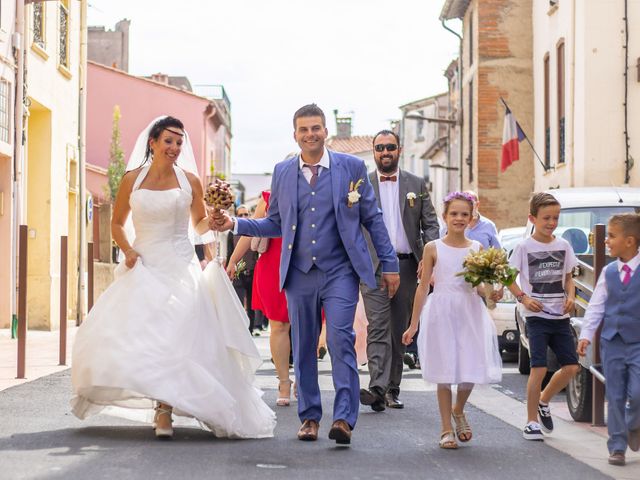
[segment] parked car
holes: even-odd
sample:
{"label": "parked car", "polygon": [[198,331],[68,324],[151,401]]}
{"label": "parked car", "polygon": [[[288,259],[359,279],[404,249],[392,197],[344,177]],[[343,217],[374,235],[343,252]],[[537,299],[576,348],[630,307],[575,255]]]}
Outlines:
{"label": "parked car", "polygon": [[[595,278],[593,274],[593,246],[589,235],[596,224],[607,224],[609,218],[615,214],[630,212],[640,213],[640,188],[587,187],[583,188],[555,189],[548,192],[555,196],[561,204],[561,214],[556,234],[568,240],[576,252],[580,266],[573,272],[576,285],[576,306],[571,322],[577,339],[579,335],[583,317],[595,285]],[[586,357],[580,358],[581,370],[567,388],[567,402],[570,413],[575,421],[591,421],[591,396],[592,378],[588,368],[594,363],[591,349]],[[519,306],[516,310],[516,320],[519,333],[518,366],[520,373],[526,374],[530,373],[529,358],[529,346],[526,325]],[[558,368],[558,364],[554,354],[548,350],[548,364],[550,372]],[[530,236],[533,232],[533,225],[528,221],[524,237]]]}
{"label": "parked car", "polygon": [[[489,310],[496,327],[499,348],[501,352],[507,352],[512,353],[517,352],[519,341],[519,336],[515,317],[516,301],[512,294],[505,288],[503,298],[498,302],[496,302],[496,307]],[[514,248],[524,237],[525,227],[504,228],[498,232],[498,238],[502,247],[507,253],[510,256]]]}

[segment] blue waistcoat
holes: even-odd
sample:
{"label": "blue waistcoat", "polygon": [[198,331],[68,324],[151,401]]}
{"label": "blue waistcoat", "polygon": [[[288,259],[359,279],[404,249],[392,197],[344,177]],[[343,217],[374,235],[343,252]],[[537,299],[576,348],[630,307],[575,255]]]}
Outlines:
{"label": "blue waistcoat", "polygon": [[630,284],[624,286],[620,278],[620,274],[617,268],[617,262],[613,262],[605,268],[607,291],[607,299],[605,303],[605,311],[603,321],[602,337],[610,341],[617,333],[625,343],[633,343],[640,342],[640,272],[636,272],[631,278]]}
{"label": "blue waistcoat", "polygon": [[334,209],[331,176],[331,169],[322,168],[316,184],[313,190],[301,171],[298,175],[298,221],[291,261],[293,266],[306,273],[315,265],[322,271],[327,272],[340,265],[349,262],[349,258],[340,238]]}

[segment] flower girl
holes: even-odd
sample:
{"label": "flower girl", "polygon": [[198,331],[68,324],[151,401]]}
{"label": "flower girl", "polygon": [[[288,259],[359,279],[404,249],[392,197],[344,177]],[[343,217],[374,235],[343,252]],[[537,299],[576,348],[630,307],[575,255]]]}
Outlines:
{"label": "flower girl", "polygon": [[[465,416],[464,407],[475,383],[495,383],[501,381],[501,361],[498,348],[495,326],[482,300],[473,287],[457,274],[463,271],[465,255],[482,249],[480,244],[465,237],[465,229],[470,222],[473,206],[473,200],[467,193],[453,192],[444,199],[444,218],[448,232],[443,238],[428,243],[424,248],[422,276],[415,297],[411,322],[403,337],[403,344],[409,345],[421,322],[417,343],[423,378],[428,382],[437,383],[437,395],[442,424],[439,446],[445,449],[454,449],[458,447],[457,441],[468,442],[472,437],[472,431]],[[454,404],[451,387],[457,384],[457,396]],[[429,285],[433,279],[434,285],[433,292],[429,295]],[[452,423],[452,418],[455,425],[455,435]]]}

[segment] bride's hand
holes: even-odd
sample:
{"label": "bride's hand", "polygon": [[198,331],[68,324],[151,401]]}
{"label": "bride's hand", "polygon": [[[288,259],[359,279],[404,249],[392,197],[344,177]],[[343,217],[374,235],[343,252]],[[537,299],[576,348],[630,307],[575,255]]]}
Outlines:
{"label": "bride's hand", "polygon": [[226,272],[230,279],[233,280],[235,276],[237,266],[235,262],[231,261],[229,261],[229,264],[226,269]]}
{"label": "bride's hand", "polygon": [[134,267],[136,262],[139,257],[139,255],[134,249],[130,249],[125,252],[125,263],[126,267],[130,269]]}

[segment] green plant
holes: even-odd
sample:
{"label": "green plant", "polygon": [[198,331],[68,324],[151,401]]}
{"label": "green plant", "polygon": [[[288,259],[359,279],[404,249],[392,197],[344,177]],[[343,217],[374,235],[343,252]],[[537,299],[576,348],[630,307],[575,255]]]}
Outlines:
{"label": "green plant", "polygon": [[112,132],[109,156],[109,164],[107,170],[107,177],[108,181],[104,188],[106,194],[110,201],[114,201],[117,195],[123,175],[124,175],[126,166],[124,160],[125,155],[121,145],[121,138],[119,122],[121,117],[119,105],[115,105],[113,112]]}

